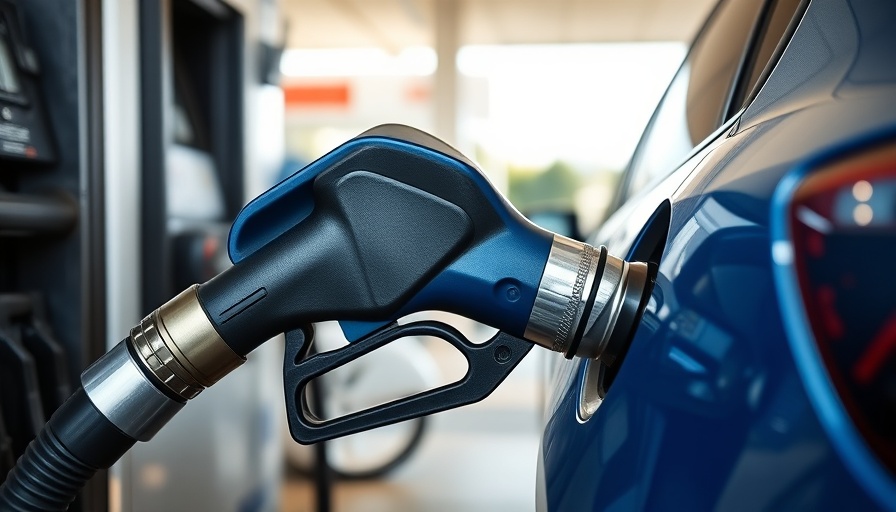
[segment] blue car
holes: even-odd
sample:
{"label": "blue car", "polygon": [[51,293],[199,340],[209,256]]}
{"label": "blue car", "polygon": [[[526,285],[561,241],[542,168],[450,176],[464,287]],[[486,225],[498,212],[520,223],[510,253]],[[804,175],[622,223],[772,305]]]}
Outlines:
{"label": "blue car", "polygon": [[651,119],[622,180],[615,211],[589,241],[632,259],[653,263],[657,282],[624,358],[613,366],[590,360],[557,358],[539,458],[537,504],[541,510],[896,510],[896,164],[896,2],[861,0],[723,0],[711,13]]}

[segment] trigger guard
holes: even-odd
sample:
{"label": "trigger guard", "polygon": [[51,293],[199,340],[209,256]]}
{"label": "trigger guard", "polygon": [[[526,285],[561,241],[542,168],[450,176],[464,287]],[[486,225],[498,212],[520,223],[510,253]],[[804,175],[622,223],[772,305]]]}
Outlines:
{"label": "trigger guard", "polygon": [[[301,335],[288,336],[284,365],[284,387],[289,428],[293,439],[303,444],[315,443],[399,422],[469,404],[484,399],[497,387],[533,347],[531,343],[501,331],[483,344],[473,344],[451,326],[436,321],[423,321],[402,325],[394,324],[354,343],[340,349],[316,354],[307,358],[299,357],[304,341]],[[468,372],[456,382],[337,418],[321,420],[311,412],[306,401],[305,388],[311,381],[392,341],[409,336],[433,336],[445,340],[462,353],[468,363]]]}

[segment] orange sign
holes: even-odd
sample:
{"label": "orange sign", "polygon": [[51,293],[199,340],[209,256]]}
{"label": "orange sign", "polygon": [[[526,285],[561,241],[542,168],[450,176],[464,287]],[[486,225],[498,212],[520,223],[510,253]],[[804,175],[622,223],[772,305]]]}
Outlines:
{"label": "orange sign", "polygon": [[351,100],[350,88],[348,83],[328,83],[326,84],[285,84],[284,89],[285,104],[287,108],[347,108]]}

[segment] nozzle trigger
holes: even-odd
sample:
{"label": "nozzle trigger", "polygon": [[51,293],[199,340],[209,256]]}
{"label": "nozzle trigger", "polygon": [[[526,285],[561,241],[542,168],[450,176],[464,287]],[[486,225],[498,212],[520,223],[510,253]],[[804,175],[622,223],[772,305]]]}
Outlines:
{"label": "nozzle trigger", "polygon": [[[399,422],[477,402],[488,396],[507,376],[532,348],[531,343],[502,332],[482,344],[473,344],[454,328],[441,322],[424,321],[402,325],[394,324],[338,350],[320,353],[305,359],[310,333],[306,331],[294,331],[287,334],[284,364],[284,381],[288,421],[291,434],[296,441],[307,445]],[[394,340],[411,336],[434,336],[447,341],[463,354],[468,363],[468,370],[464,377],[453,383],[334,419],[322,420],[311,411],[307,398],[306,387],[311,381]]]}

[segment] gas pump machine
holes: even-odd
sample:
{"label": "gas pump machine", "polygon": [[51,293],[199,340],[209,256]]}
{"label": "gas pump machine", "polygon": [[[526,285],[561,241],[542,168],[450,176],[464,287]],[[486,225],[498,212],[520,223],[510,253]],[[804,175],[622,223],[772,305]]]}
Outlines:
{"label": "gas pump machine", "polygon": [[[247,205],[232,225],[228,250],[234,265],[202,285],[191,286],[143,319],[123,341],[87,369],[81,376],[82,387],[55,413],[0,488],[0,508],[18,510],[55,510],[65,508],[93,472],[111,465],[137,441],[147,441],[193,398],[243,363],[251,351],[278,333],[288,333],[283,375],[291,435],[299,442],[312,443],[471,403],[487,396],[535,344],[571,356],[594,358],[610,363],[624,352],[652,283],[648,265],[620,260],[606,251],[548,232],[528,222],[495,190],[473,163],[437,138],[405,126],[389,125],[369,130],[291,176]],[[314,415],[304,392],[308,381],[396,339],[413,335],[438,336],[455,346],[469,361],[468,373],[456,383],[339,418],[323,420]],[[499,328],[499,333],[484,344],[473,345],[452,327],[438,322],[396,323],[404,315],[425,310],[444,310]],[[342,349],[306,357],[312,339],[311,322],[338,320],[352,344]]]}

